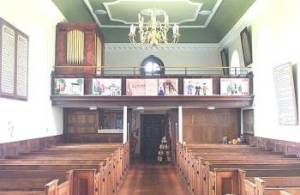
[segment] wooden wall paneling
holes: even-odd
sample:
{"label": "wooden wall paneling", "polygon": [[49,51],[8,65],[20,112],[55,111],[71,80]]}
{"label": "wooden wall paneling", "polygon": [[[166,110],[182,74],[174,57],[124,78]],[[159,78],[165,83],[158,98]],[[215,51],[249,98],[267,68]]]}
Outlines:
{"label": "wooden wall paneling", "polygon": [[178,95],[183,95],[184,93],[184,78],[180,77],[182,78],[178,78]]}
{"label": "wooden wall paneling", "polygon": [[25,140],[20,142],[19,143],[19,150],[18,148],[19,152],[20,153],[29,153],[31,150],[30,145],[30,141],[29,140]]}
{"label": "wooden wall paneling", "polygon": [[98,115],[98,111],[94,110],[82,109],[69,109],[67,113],[67,133],[69,134],[76,133],[96,133],[99,128]]}
{"label": "wooden wall paneling", "polygon": [[279,152],[283,153],[287,155],[295,155],[299,157],[300,157],[300,143],[287,141],[272,139],[268,138],[258,137],[250,135],[247,139],[250,145],[256,146],[262,148],[266,150],[274,151],[275,152]]}
{"label": "wooden wall paneling", "polygon": [[187,107],[197,107],[206,108],[209,106],[213,105],[217,108],[241,108],[251,106],[253,100],[253,96],[218,96],[213,96],[51,96],[52,104],[56,106],[67,107],[82,107],[86,108],[91,106],[104,107],[114,107],[118,106],[123,107],[124,105],[131,106],[165,106],[176,107],[180,105]]}
{"label": "wooden wall paneling", "polygon": [[14,142],[6,144],[4,146],[5,157],[17,157],[19,153],[18,150],[18,143]]}
{"label": "wooden wall paneling", "polygon": [[172,161],[175,165],[176,161],[176,144],[178,141],[179,140],[178,135],[178,109],[172,109],[167,112],[168,117],[167,121],[169,130],[171,145],[172,159]]}
{"label": "wooden wall paneling", "polygon": [[119,133],[108,133],[102,134],[94,133],[86,134],[88,133],[84,133],[82,134],[70,134],[66,135],[66,138],[68,142],[83,143],[95,142],[112,143],[122,143],[123,138],[123,134]]}
{"label": "wooden wall paneling", "polygon": [[84,78],[84,94],[89,95],[93,94],[92,93],[92,89],[93,91],[92,86],[93,88],[92,83],[92,77],[88,77]]}
{"label": "wooden wall paneling", "polygon": [[103,68],[105,64],[104,65],[105,59],[105,45],[104,47],[105,40],[104,36],[101,30],[102,29],[98,29],[97,37],[98,36],[100,38],[101,42],[101,75],[103,75],[104,68],[103,70]]}
{"label": "wooden wall paneling", "polygon": [[99,125],[99,129],[103,129],[103,125],[104,121],[103,119],[104,117],[104,113],[103,109],[98,109],[98,117]]}
{"label": "wooden wall paneling", "polygon": [[90,170],[86,169],[88,170],[73,170],[73,192],[74,195],[94,195],[95,184],[94,183],[95,170]]}
{"label": "wooden wall paneling", "polygon": [[62,141],[62,135],[58,135],[56,136],[52,136],[48,137],[31,139],[13,142],[5,143],[0,144],[0,158],[12,157],[16,157],[20,154],[25,153],[29,153],[35,151],[39,151],[50,147],[55,144],[63,142]]}
{"label": "wooden wall paneling", "polygon": [[56,56],[55,65],[58,66],[66,64],[66,46],[66,37],[67,31],[63,30],[62,30],[59,28],[57,28],[56,31]]}
{"label": "wooden wall paneling", "polygon": [[68,109],[65,108],[64,114],[65,120],[65,129],[64,133],[66,141],[71,142],[78,142],[82,143],[87,142],[111,142],[118,143],[122,142],[122,133],[98,133],[98,129],[100,129],[101,125],[101,109],[95,110],[70,108]]}
{"label": "wooden wall paneling", "polygon": [[123,88],[121,89],[122,91],[122,95],[126,95],[126,77],[122,77],[121,85],[123,85],[121,87]]}
{"label": "wooden wall paneling", "polygon": [[91,31],[86,31],[85,34],[84,48],[85,60],[85,65],[96,65],[96,35],[96,29]]}
{"label": "wooden wall paneling", "polygon": [[6,158],[5,157],[4,145],[2,144],[0,144],[0,159]]}
{"label": "wooden wall paneling", "polygon": [[213,80],[213,94],[220,94],[220,78],[214,77]]}
{"label": "wooden wall paneling", "polygon": [[213,110],[188,108],[183,110],[183,131],[184,141],[187,143],[222,143],[222,137],[227,136],[229,140],[238,137],[239,133],[239,109],[219,109]]}

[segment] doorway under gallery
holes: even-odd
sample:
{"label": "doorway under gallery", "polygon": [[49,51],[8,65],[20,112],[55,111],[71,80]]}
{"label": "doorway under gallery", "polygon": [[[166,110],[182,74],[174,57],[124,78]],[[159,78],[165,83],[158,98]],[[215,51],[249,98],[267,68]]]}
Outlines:
{"label": "doorway under gallery", "polygon": [[132,109],[131,126],[129,134],[129,138],[131,150],[131,157],[133,161],[151,162],[149,163],[157,162],[158,153],[161,142],[163,136],[166,136],[167,142],[169,148],[171,159],[173,162],[175,155],[176,142],[178,141],[178,109],[168,108],[147,108],[147,107],[142,110],[138,110]]}

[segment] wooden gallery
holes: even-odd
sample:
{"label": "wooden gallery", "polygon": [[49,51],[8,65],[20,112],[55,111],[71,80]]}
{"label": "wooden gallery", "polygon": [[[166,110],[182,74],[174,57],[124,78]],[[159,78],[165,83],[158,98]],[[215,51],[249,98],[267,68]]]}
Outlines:
{"label": "wooden gallery", "polygon": [[300,126],[299,122],[300,60],[300,22],[300,0],[78,0],[1,0],[0,5],[0,195],[300,195]]}

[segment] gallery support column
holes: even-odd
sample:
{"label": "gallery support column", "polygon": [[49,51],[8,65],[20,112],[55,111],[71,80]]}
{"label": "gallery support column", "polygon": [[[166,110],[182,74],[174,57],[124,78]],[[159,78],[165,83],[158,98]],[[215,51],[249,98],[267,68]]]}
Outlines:
{"label": "gallery support column", "polygon": [[178,109],[178,131],[179,143],[181,143],[182,145],[183,141],[183,117],[182,112],[183,114],[182,110],[182,106],[179,106]]}
{"label": "gallery support column", "polygon": [[128,136],[128,132],[127,119],[127,106],[124,106],[123,109],[123,144],[127,143]]}

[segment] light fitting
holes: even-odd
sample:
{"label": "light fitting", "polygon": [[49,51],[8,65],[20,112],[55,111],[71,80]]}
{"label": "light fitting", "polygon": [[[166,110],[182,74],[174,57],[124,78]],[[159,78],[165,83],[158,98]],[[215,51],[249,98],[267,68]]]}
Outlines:
{"label": "light fitting", "polygon": [[[173,43],[178,43],[180,35],[179,31],[179,27],[177,24],[173,24],[173,27],[169,22],[169,17],[165,11],[161,9],[153,8],[148,8],[150,9],[145,9],[141,11],[138,15],[138,26],[131,24],[130,29],[128,36],[131,43],[138,44],[149,44],[152,46],[156,46],[160,43],[170,43],[170,41]],[[139,38],[137,41],[137,37],[136,32],[138,28],[138,34]],[[172,29],[172,34],[168,33],[171,27]]]}
{"label": "light fitting", "polygon": [[136,107],[136,110],[144,110],[144,107],[143,106],[140,106]]}
{"label": "light fitting", "polygon": [[90,105],[89,110],[97,110],[97,106],[91,106]]}
{"label": "light fitting", "polygon": [[216,109],[215,106],[208,106],[207,109],[210,110],[215,110]]}

